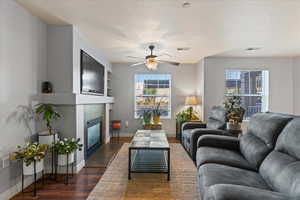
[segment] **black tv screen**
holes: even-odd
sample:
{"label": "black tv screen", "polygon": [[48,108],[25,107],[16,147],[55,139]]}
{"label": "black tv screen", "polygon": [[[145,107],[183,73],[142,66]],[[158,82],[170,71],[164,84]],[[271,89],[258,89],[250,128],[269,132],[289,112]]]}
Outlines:
{"label": "black tv screen", "polygon": [[92,57],[82,50],[81,51],[81,93],[84,94],[104,95],[104,79],[105,67],[97,61]]}

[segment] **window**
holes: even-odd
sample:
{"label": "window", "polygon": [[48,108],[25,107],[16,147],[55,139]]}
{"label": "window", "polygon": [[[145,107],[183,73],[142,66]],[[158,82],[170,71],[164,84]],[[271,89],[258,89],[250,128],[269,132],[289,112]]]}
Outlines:
{"label": "window", "polygon": [[145,110],[150,110],[156,105],[160,102],[160,107],[162,112],[161,117],[164,118],[171,118],[171,74],[136,74],[135,77],[135,118],[139,118]]}
{"label": "window", "polygon": [[240,96],[242,101],[242,105],[246,110],[244,118],[246,119],[250,118],[254,114],[260,112],[264,112],[268,110],[268,94],[269,86],[268,88],[269,75],[268,71],[264,70],[225,70],[225,96]]}

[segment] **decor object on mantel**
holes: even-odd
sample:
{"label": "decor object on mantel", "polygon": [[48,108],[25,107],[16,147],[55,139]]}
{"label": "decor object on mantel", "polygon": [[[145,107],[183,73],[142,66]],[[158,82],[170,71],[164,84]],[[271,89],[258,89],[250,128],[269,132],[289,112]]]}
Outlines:
{"label": "decor object on mantel", "polygon": [[38,116],[42,115],[43,120],[46,121],[47,131],[42,131],[44,132],[39,133],[38,138],[39,136],[39,143],[44,144],[48,144],[46,145],[52,146],[58,138],[57,134],[54,129],[53,131],[52,122],[60,118],[62,116],[55,110],[55,106],[51,104],[47,104],[41,103],[37,105],[36,106],[35,111]]}
{"label": "decor object on mantel", "polygon": [[159,63],[165,63],[176,66],[180,65],[180,63],[171,61],[161,60],[163,59],[158,59],[158,57],[164,56],[166,55],[170,57],[170,55],[169,54],[155,55],[154,56],[153,51],[155,47],[154,45],[150,45],[148,48],[150,49],[150,55],[148,55],[144,58],[138,57],[129,56],[127,57],[141,60],[143,61],[139,62],[138,62],[129,66],[133,67],[142,65],[146,65],[146,67],[150,70],[157,70],[158,64]]}
{"label": "decor object on mantel", "polygon": [[227,129],[234,130],[240,130],[241,128],[241,123],[242,123],[245,111],[245,110],[241,105],[241,97],[239,96],[231,96],[226,98],[228,99],[223,103],[225,108],[227,111],[227,116],[229,121],[227,124]]}
{"label": "decor object on mantel", "polygon": [[53,91],[53,87],[51,82],[47,81],[46,81],[42,83],[42,93],[52,93]]}
{"label": "decor object on mantel", "polygon": [[44,144],[32,143],[26,143],[23,147],[21,146],[17,146],[17,152],[11,154],[10,157],[13,160],[22,160],[23,164],[22,169],[22,191],[23,193],[24,185],[24,176],[27,175],[34,175],[34,188],[33,192],[35,197],[36,195],[36,188],[37,174],[41,172],[42,172],[42,178],[44,183],[44,160],[48,146],[48,145]]}

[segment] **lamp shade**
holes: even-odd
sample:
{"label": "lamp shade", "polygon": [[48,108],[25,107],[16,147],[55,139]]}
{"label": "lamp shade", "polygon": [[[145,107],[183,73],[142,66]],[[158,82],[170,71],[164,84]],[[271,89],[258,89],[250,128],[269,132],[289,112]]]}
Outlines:
{"label": "lamp shade", "polygon": [[199,104],[198,100],[196,96],[187,96],[185,99],[185,105],[198,105]]}

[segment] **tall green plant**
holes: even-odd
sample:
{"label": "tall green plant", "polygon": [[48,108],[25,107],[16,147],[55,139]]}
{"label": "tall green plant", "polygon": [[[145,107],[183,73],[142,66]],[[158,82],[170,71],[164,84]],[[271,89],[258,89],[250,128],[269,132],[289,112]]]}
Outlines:
{"label": "tall green plant", "polygon": [[62,116],[55,110],[55,106],[51,104],[47,104],[41,103],[37,105],[36,104],[35,111],[38,116],[41,116],[41,114],[43,118],[46,122],[47,129],[48,129],[50,134],[52,134],[52,122],[60,118]]}

